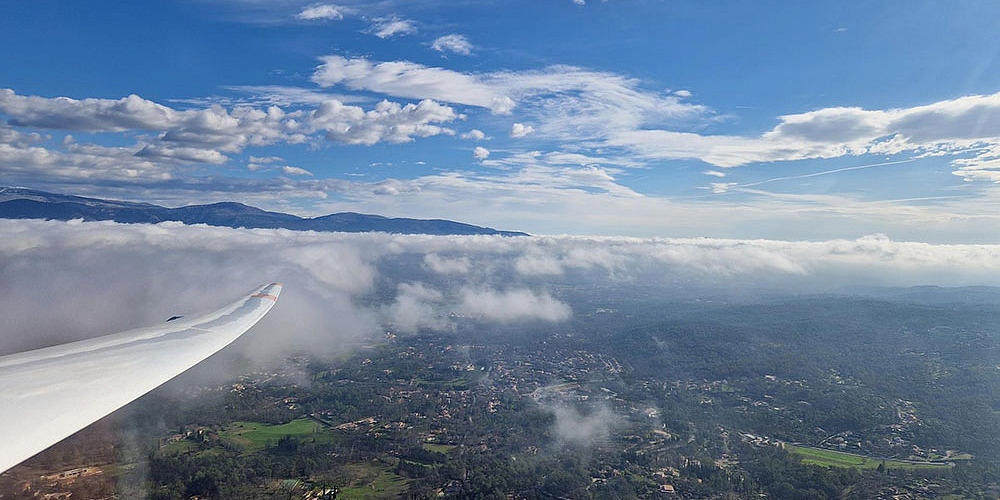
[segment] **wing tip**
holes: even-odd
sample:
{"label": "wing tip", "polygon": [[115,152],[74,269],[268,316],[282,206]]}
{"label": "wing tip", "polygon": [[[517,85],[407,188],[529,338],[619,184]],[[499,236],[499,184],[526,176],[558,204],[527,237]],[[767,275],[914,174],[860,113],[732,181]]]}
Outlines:
{"label": "wing tip", "polygon": [[257,292],[249,296],[252,298],[257,298],[268,299],[276,302],[283,286],[280,282],[274,282],[267,285],[260,287]]}

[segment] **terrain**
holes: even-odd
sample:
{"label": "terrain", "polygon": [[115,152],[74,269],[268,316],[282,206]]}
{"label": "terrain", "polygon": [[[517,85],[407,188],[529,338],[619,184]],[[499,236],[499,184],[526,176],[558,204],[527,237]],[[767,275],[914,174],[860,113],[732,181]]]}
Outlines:
{"label": "terrain", "polygon": [[272,212],[235,202],[226,202],[170,208],[152,204],[109,200],[58,194],[17,187],[0,187],[0,218],[102,221],[113,221],[123,223],[156,223],[168,221],[238,228],[280,228],[305,231],[368,232],[374,231],[404,234],[525,236],[522,232],[504,231],[447,220],[433,219],[390,218],[376,215],[347,212],[308,218],[277,212]]}
{"label": "terrain", "polygon": [[[453,330],[401,334],[392,327],[338,354],[300,353],[259,366],[231,352],[227,361],[239,374],[207,383],[197,369],[30,462],[0,477],[0,498],[35,498],[74,492],[73,498],[397,498],[964,498],[991,498],[1000,491],[1000,402],[995,395],[1000,382],[1000,307],[980,301],[962,303],[957,289],[941,289],[920,301],[910,300],[919,290],[874,290],[868,294],[770,297],[753,300],[665,300],[649,289],[618,289],[613,293],[566,285],[559,294],[576,310],[576,320],[560,324],[523,323],[499,327],[461,318]],[[102,471],[90,478],[57,479],[84,467]],[[89,449],[114,449],[90,456]]]}

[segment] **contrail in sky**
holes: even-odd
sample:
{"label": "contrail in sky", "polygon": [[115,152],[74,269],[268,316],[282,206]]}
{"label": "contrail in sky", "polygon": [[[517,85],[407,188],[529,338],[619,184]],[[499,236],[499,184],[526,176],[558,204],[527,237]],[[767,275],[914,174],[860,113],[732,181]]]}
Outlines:
{"label": "contrail in sky", "polygon": [[812,173],[799,175],[778,177],[756,182],[744,184],[740,184],[733,187],[750,187],[778,181],[815,177],[847,171],[865,169],[883,166],[907,163],[915,161],[916,157],[911,159],[887,162],[848,167]]}

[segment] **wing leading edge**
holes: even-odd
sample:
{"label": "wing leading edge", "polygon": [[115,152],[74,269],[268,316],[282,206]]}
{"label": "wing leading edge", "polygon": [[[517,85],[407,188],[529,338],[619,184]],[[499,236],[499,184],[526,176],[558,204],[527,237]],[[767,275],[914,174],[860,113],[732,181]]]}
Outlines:
{"label": "wing leading edge", "polygon": [[164,324],[0,357],[0,473],[8,469],[113,412],[183,372],[230,344],[261,319],[275,303],[282,288],[280,284],[272,283],[221,309],[198,316],[184,316]]}

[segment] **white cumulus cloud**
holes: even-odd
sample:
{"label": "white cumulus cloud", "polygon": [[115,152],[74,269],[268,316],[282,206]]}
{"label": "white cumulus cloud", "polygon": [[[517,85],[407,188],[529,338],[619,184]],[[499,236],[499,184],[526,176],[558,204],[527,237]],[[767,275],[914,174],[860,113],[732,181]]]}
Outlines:
{"label": "white cumulus cloud", "polygon": [[469,55],[473,49],[472,45],[464,35],[456,34],[450,34],[438,38],[434,40],[431,46],[434,50],[441,52],[449,52],[464,55]]}
{"label": "white cumulus cloud", "polygon": [[534,132],[534,128],[529,125],[525,125],[521,123],[514,123],[511,127],[509,134],[512,138],[519,138],[524,137]]}
{"label": "white cumulus cloud", "polygon": [[374,109],[366,111],[359,107],[347,105],[335,100],[325,102],[308,116],[308,123],[312,128],[323,131],[329,140],[351,144],[362,144],[369,145],[384,141],[397,143],[412,141],[414,137],[425,137],[443,134],[453,135],[454,131],[438,124],[450,122],[458,118],[458,114],[450,107],[430,100],[424,100],[416,104],[401,105],[390,101],[383,101],[377,104]]}
{"label": "white cumulus cloud", "polygon": [[297,14],[296,18],[303,20],[342,20],[346,14],[351,13],[351,9],[336,5],[330,4],[315,4],[307,7]]}
{"label": "white cumulus cloud", "polygon": [[460,134],[460,139],[473,140],[483,140],[487,139],[486,134],[480,130],[476,129],[472,129],[467,132]]}
{"label": "white cumulus cloud", "polygon": [[376,36],[383,39],[395,36],[412,34],[417,31],[415,24],[410,20],[401,18],[397,16],[389,16],[374,19],[370,27],[365,32]]}

